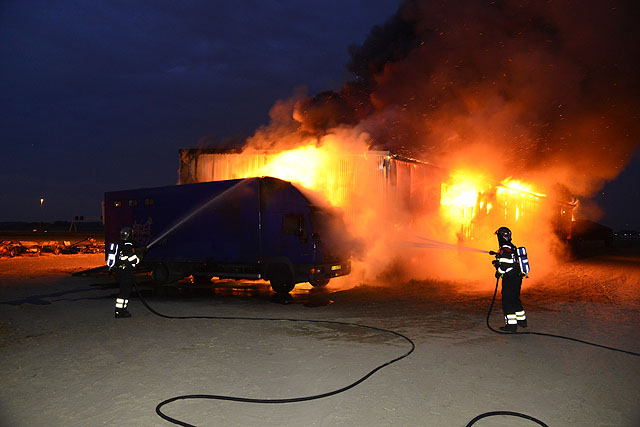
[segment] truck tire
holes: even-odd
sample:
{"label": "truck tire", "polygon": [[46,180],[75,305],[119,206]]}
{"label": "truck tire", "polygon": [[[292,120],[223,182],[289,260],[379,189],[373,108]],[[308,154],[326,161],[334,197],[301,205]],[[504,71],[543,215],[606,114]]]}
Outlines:
{"label": "truck tire", "polygon": [[279,293],[288,293],[294,289],[295,285],[292,273],[286,264],[276,264],[270,268],[270,280],[271,286],[274,292]]}
{"label": "truck tire", "polygon": [[309,283],[315,288],[323,288],[327,286],[330,281],[330,279],[322,279],[318,280],[312,281]]}

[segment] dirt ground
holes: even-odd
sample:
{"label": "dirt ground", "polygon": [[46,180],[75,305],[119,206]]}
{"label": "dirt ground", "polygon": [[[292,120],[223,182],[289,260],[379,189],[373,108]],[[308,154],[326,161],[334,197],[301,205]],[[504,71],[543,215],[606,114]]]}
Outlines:
{"label": "dirt ground", "polygon": [[[396,336],[359,327],[302,322],[257,320],[165,319],[150,313],[137,297],[131,300],[131,319],[113,319],[113,301],[117,288],[109,276],[74,277],[70,273],[103,265],[104,254],[0,258],[0,363],[2,367],[0,395],[0,424],[4,426],[159,426],[172,425],[155,414],[155,406],[163,400],[182,394],[217,394],[269,399],[314,395],[345,387],[380,365],[409,351],[409,344]],[[424,281],[313,292],[309,286],[297,285],[289,302],[274,297],[267,285],[227,283],[198,288],[188,284],[160,295],[145,291],[142,296],[157,310],[168,315],[200,315],[335,320],[394,330],[410,338],[416,344],[413,354],[379,371],[354,388],[334,396],[306,402],[285,404],[254,404],[201,400],[180,400],[162,408],[167,415],[197,426],[464,426],[477,415],[491,411],[515,411],[535,417],[550,426],[640,426],[640,357],[564,340],[531,335],[498,335],[486,329],[485,320],[496,281],[489,277],[485,292],[461,293],[460,284]],[[562,271],[531,286],[525,281],[523,299],[532,331],[564,335],[638,353],[640,348],[640,256],[636,253],[618,252],[568,263]],[[518,418],[499,416],[480,420],[475,426],[532,426],[533,422]],[[499,300],[490,321],[496,327],[502,325]]]}

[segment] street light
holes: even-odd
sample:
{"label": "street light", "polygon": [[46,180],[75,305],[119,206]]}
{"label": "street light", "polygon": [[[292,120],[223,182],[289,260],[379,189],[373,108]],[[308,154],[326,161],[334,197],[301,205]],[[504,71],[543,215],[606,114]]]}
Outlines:
{"label": "street light", "polygon": [[42,197],[40,198],[41,210],[41,217],[40,226],[41,232],[44,226],[43,215],[43,208],[44,198]]}

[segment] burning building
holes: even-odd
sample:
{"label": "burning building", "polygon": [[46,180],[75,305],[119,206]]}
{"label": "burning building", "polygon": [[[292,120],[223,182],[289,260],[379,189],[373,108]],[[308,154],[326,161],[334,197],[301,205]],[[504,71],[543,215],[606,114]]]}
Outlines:
{"label": "burning building", "polygon": [[263,151],[251,150],[247,152],[235,149],[180,149],[179,184],[225,180],[267,175],[290,180],[310,189],[318,191],[333,205],[340,207],[346,212],[348,217],[353,217],[358,209],[350,203],[364,181],[369,183],[367,187],[374,190],[369,199],[382,199],[378,203],[400,207],[403,212],[425,212],[433,214],[439,210],[446,216],[458,221],[457,236],[460,241],[473,238],[475,225],[488,221],[513,223],[524,222],[539,209],[551,210],[556,233],[563,239],[570,238],[572,213],[576,205],[565,193],[566,200],[555,199],[549,202],[546,194],[536,193],[531,186],[516,180],[506,179],[497,185],[487,182],[480,182],[470,176],[463,176],[458,172],[451,173],[431,163],[397,155],[387,151],[367,151],[359,153],[341,153],[325,161],[319,160],[317,150],[308,147],[302,150],[278,151],[271,150]]}
{"label": "burning building", "polygon": [[278,102],[272,109],[270,123],[256,131],[238,151],[220,152],[205,150],[181,150],[180,183],[268,175],[285,179],[322,194],[329,202],[344,209],[354,231],[366,242],[362,260],[369,277],[406,271],[405,277],[475,277],[492,268],[488,262],[435,251],[418,253],[397,243],[422,236],[446,242],[491,248],[496,244],[492,232],[503,224],[513,229],[515,242],[527,246],[534,271],[554,268],[554,253],[570,235],[570,224],[576,205],[572,195],[586,200],[623,170],[638,144],[640,84],[636,76],[638,52],[633,1],[576,3],[572,2],[490,1],[461,0],[455,4],[422,0],[406,0],[386,23],[375,27],[361,46],[350,46],[352,79],[340,89]]}
{"label": "burning building", "polygon": [[468,244],[499,224],[508,224],[513,228],[538,226],[541,220],[552,222],[557,236],[563,241],[570,236],[571,216],[575,204],[570,201],[561,201],[535,191],[531,186],[512,179],[506,179],[498,183],[461,171],[450,171],[427,162],[394,154],[387,151],[365,151],[357,153],[326,149],[333,144],[327,144],[319,148],[313,145],[283,151],[265,150],[180,149],[179,183],[183,184],[269,175],[294,182],[305,188],[316,192],[334,206],[342,208],[351,227],[356,230],[360,224],[368,224],[358,233],[364,235],[373,228],[383,235],[390,229],[398,234],[381,238],[385,245],[397,245],[403,238],[410,239],[423,230],[425,223],[440,224],[446,232],[432,230],[427,234],[463,245]]}
{"label": "burning building", "polygon": [[424,210],[430,202],[439,197],[439,185],[424,186],[425,182],[432,181],[442,174],[441,168],[426,162],[395,155],[387,151],[366,151],[359,153],[343,152],[332,154],[310,147],[285,151],[230,150],[208,149],[180,149],[179,184],[233,179],[267,175],[293,181],[308,189],[317,191],[333,205],[340,207],[350,216],[359,209],[351,201],[365,182],[372,193],[367,196],[371,199],[383,199],[385,204],[395,205],[412,210]]}

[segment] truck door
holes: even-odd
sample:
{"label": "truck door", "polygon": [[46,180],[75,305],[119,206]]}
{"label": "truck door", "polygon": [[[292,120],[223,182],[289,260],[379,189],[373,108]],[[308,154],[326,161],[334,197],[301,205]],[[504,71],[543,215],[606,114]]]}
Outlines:
{"label": "truck door", "polygon": [[[282,214],[281,241],[281,247],[284,253],[299,253],[300,256],[306,259],[312,254],[313,248],[310,238],[310,232],[306,216],[301,214]],[[304,260],[300,259],[301,263]]]}

